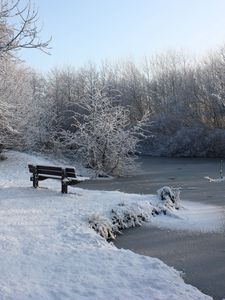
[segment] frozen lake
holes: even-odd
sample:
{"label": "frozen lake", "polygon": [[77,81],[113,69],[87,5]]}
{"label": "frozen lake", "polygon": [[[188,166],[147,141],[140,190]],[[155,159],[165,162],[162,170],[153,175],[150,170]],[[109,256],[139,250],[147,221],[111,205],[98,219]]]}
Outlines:
{"label": "frozen lake", "polygon": [[[208,176],[214,178],[219,178],[220,163],[220,159],[188,159],[176,158],[172,159],[162,158],[152,158],[144,157],[140,160],[141,164],[141,168],[137,173],[132,176],[122,178],[110,179],[104,179],[94,180],[80,184],[79,187],[90,188],[88,189],[111,190],[118,190],[129,193],[155,194],[157,189],[165,185],[182,188],[181,195],[182,199],[194,201],[204,201],[204,203],[209,203],[219,205],[225,205],[225,181],[221,183],[211,183],[203,177]],[[225,174],[225,160],[224,162],[224,176]]]}
{"label": "frozen lake", "polygon": [[[185,273],[184,277],[185,281],[197,287],[205,293],[219,300],[225,297],[225,231],[216,233],[208,233],[177,230],[159,228],[150,224],[146,224],[145,226],[127,230],[120,236],[116,239],[115,244],[118,248],[130,249],[135,252],[159,258],[168,264]],[[141,160],[142,163],[141,170],[132,176],[126,178],[93,180],[79,185],[81,187],[90,189],[109,190],[118,190],[131,193],[155,194],[157,189],[165,185],[181,188],[181,200],[185,200],[220,206],[225,208],[225,181],[220,183],[210,182],[203,177],[207,176],[214,178],[219,178],[220,164],[220,159],[181,159],[153,158],[143,157]],[[225,172],[225,163],[224,165],[224,174]]]}

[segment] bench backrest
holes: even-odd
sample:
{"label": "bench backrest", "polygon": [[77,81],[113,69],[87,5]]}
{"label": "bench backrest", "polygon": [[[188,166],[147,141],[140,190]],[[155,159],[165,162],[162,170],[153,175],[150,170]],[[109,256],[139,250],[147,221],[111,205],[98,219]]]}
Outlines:
{"label": "bench backrest", "polygon": [[66,177],[72,178],[76,178],[76,176],[75,169],[73,168],[65,168],[65,173]]}
{"label": "bench backrest", "polygon": [[59,167],[51,166],[35,165],[37,166],[32,165],[28,165],[29,170],[31,173],[36,172],[37,174],[44,175],[48,175],[62,177],[62,176],[72,178],[76,178],[75,169],[73,168],[64,168],[66,169]]}
{"label": "bench backrest", "polygon": [[32,173],[34,172],[36,166],[28,164],[29,172]]}

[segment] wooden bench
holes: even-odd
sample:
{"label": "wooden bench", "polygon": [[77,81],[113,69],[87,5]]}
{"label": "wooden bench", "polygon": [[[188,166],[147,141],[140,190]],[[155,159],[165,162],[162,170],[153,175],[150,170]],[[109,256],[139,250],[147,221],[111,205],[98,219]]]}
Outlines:
{"label": "wooden bench", "polygon": [[36,188],[38,187],[38,182],[43,180],[50,179],[54,179],[61,180],[61,192],[63,193],[67,193],[68,191],[68,185],[74,185],[82,181],[76,178],[75,168],[64,168],[52,166],[34,165],[29,165],[31,164],[28,165],[29,171],[33,175],[29,178],[33,183],[33,187]]}

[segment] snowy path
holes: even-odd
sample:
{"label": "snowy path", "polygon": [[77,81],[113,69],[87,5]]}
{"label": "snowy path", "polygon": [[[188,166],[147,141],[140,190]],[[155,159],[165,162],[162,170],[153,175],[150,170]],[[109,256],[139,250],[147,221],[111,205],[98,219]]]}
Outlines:
{"label": "snowy path", "polygon": [[145,201],[151,196],[130,195],[118,192],[87,191],[80,189],[76,189],[70,194],[61,196],[59,183],[52,182],[51,189],[43,189],[33,190],[29,181],[29,176],[26,167],[28,162],[38,161],[38,157],[33,157],[23,154],[12,152],[7,160],[0,163],[0,264],[1,268],[0,277],[0,300],[53,299],[73,300],[80,299],[134,299],[211,299],[193,287],[184,283],[178,272],[166,265],[158,259],[138,255],[126,250],[120,250],[107,242],[88,227],[88,218],[94,211],[107,215],[111,208],[120,202]]}

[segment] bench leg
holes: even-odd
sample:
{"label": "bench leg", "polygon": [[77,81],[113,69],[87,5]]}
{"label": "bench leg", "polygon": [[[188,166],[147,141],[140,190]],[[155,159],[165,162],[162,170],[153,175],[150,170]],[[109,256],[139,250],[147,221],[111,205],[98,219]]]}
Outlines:
{"label": "bench leg", "polygon": [[33,187],[36,188],[38,187],[38,178],[36,174],[33,174]]}
{"label": "bench leg", "polygon": [[62,180],[61,192],[63,193],[67,193],[68,191],[68,185],[64,182]]}

